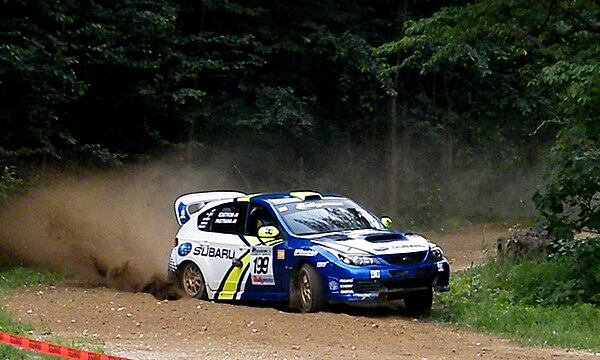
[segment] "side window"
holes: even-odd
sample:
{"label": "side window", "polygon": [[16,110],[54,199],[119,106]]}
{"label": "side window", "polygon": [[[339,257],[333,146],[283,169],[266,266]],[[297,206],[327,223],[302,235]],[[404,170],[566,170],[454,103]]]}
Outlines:
{"label": "side window", "polygon": [[214,213],[210,222],[211,226],[210,231],[224,233],[241,233],[243,227],[245,212],[248,204],[228,203],[215,208],[215,213]]}
{"label": "side window", "polygon": [[199,230],[205,231],[209,231],[210,229],[209,225],[214,214],[216,209],[212,208],[206,212],[199,215],[198,218],[198,222],[197,226]]}
{"label": "side window", "polygon": [[248,215],[248,219],[246,223],[246,227],[245,232],[246,235],[254,236],[258,236],[258,229],[263,226],[277,226],[277,223],[275,219],[267,209],[261,206],[257,205],[251,205]]}

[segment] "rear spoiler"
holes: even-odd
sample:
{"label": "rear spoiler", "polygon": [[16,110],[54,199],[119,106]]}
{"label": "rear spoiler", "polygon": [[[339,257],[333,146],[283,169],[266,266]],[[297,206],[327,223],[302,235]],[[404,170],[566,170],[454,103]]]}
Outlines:
{"label": "rear spoiler", "polygon": [[214,201],[236,199],[234,198],[245,196],[246,194],[240,192],[230,191],[221,191],[217,192],[202,192],[183,195],[176,199],[174,206],[175,214],[178,222],[180,226],[186,223],[190,219],[191,215],[199,211],[207,204]]}

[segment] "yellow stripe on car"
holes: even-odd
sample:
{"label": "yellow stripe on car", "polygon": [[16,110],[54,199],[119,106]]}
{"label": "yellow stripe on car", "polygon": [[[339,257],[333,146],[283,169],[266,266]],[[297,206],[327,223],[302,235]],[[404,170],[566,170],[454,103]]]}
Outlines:
{"label": "yellow stripe on car", "polygon": [[[224,280],[224,284],[221,290],[217,296],[218,299],[223,300],[233,300],[240,287],[240,281],[243,281],[242,276],[246,271],[249,265],[250,260],[251,252],[249,252],[239,260],[243,263],[241,267],[236,267],[232,265],[229,272],[227,276]],[[264,244],[258,237],[250,236],[243,236],[249,246],[263,245]],[[284,240],[278,240],[280,242]]]}
{"label": "yellow stripe on car", "polygon": [[254,246],[264,244],[264,243],[260,238],[253,236],[244,236],[244,238],[250,246]]}
{"label": "yellow stripe on car", "polygon": [[299,191],[297,192],[290,192],[290,196],[297,198],[303,201],[304,201],[309,197],[315,199],[322,199],[322,195],[321,194],[317,192],[307,191]]}
{"label": "yellow stripe on car", "polygon": [[242,276],[246,271],[249,265],[250,259],[250,252],[249,252],[241,258],[242,266],[240,267],[236,267],[232,266],[232,268],[225,280],[225,283],[222,289],[219,293],[217,298],[220,300],[233,300],[239,288],[239,284]]}
{"label": "yellow stripe on car", "polygon": [[238,202],[249,202],[251,198],[262,194],[260,193],[254,193],[256,194],[251,194],[241,197],[240,197],[235,200]]}
{"label": "yellow stripe on car", "polygon": [[264,241],[265,245],[272,246],[274,246],[278,244],[283,242],[283,240],[281,239],[271,239],[273,240]]}

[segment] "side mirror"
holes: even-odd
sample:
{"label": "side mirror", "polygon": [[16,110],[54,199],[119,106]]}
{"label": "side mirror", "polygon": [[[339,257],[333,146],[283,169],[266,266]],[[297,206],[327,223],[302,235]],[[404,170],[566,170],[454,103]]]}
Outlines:
{"label": "side mirror", "polygon": [[278,236],[279,235],[279,231],[277,227],[273,226],[263,226],[258,229],[258,237],[261,238],[274,238]]}
{"label": "side mirror", "polygon": [[382,216],[381,219],[382,223],[388,228],[390,228],[393,222],[391,218],[386,216]]}

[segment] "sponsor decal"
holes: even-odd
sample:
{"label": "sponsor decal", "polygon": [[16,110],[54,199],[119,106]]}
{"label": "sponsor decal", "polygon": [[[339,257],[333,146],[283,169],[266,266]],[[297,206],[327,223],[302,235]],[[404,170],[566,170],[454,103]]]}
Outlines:
{"label": "sponsor decal", "polygon": [[426,248],[428,247],[423,245],[417,244],[403,244],[401,245],[393,245],[392,248],[395,249],[416,248]]}
{"label": "sponsor decal", "polygon": [[351,289],[353,288],[353,284],[341,284],[339,285],[340,289]]}
{"label": "sponsor decal", "polygon": [[203,217],[198,225],[198,229],[202,230],[207,228],[206,227],[208,226],[209,222],[215,211],[215,209],[211,209],[211,210],[204,214]]}
{"label": "sponsor decal", "polygon": [[385,251],[389,249],[388,247],[378,247],[373,249],[375,250],[373,251]]}
{"label": "sponsor decal", "polygon": [[285,250],[283,249],[278,249],[277,252],[277,259],[280,260],[284,260],[285,258]]}
{"label": "sponsor decal", "polygon": [[339,279],[339,282],[340,284],[345,283],[353,283],[353,279],[351,278],[349,279]]}
{"label": "sponsor decal", "polygon": [[443,272],[444,270],[444,263],[442,262],[438,262],[437,265],[438,272]]}
{"label": "sponsor decal", "polygon": [[265,247],[255,247],[251,254],[250,267],[251,265],[251,281],[253,285],[275,285],[272,260],[273,256],[273,247],[263,246]]}
{"label": "sponsor decal", "polygon": [[284,212],[288,210],[288,207],[286,206],[283,206],[279,207],[276,209],[280,212]]}
{"label": "sponsor decal", "polygon": [[331,291],[335,291],[339,290],[339,286],[336,280],[330,280],[328,284]]}
{"label": "sponsor decal", "polygon": [[191,243],[186,242],[186,243],[181,244],[178,249],[178,255],[181,256],[186,256],[191,252],[192,248],[192,247]]}
{"label": "sponsor decal", "polygon": [[309,249],[295,249],[294,252],[294,256],[299,257],[313,257],[317,255],[319,253],[315,250]]}
{"label": "sponsor decal", "polygon": [[206,228],[208,224],[208,222],[207,221],[203,221],[198,225],[198,229],[202,229],[201,230]]}
{"label": "sponsor decal", "polygon": [[301,210],[315,208],[319,208],[333,206],[341,206],[345,205],[341,202],[303,202],[305,203],[300,203],[296,205],[296,209]]}
{"label": "sponsor decal", "polygon": [[255,285],[274,285],[275,283],[274,278],[271,276],[264,276],[252,275],[252,284]]}
{"label": "sponsor decal", "polygon": [[379,279],[381,277],[380,270],[378,269],[374,270],[370,270],[370,278],[373,279]]}
{"label": "sponsor decal", "polygon": [[344,290],[340,290],[340,294],[352,294],[355,292],[351,289],[342,289]]}
{"label": "sponsor decal", "polygon": [[330,261],[318,261],[320,262],[316,262],[316,267],[318,268],[322,268],[326,267],[329,262]]}
{"label": "sponsor decal", "polygon": [[202,245],[194,248],[193,254],[197,256],[209,257],[214,258],[231,259],[235,259],[235,250],[218,248],[210,246],[202,246]]}

